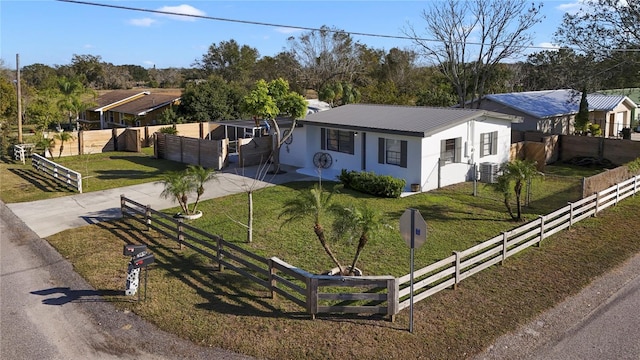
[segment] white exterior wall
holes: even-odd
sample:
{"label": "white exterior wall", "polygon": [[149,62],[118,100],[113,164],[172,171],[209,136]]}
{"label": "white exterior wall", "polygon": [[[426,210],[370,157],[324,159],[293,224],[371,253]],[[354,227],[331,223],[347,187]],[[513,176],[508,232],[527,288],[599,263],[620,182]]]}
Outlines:
{"label": "white exterior wall", "polygon": [[[461,124],[423,139],[421,182],[422,191],[434,190],[438,187],[440,148],[442,140],[461,137],[461,154],[459,163],[452,163],[442,166],[440,178],[440,186],[446,186],[466,181],[473,179],[473,163],[478,164],[485,162],[503,163],[509,160],[509,155],[511,139],[511,124],[503,120],[493,120],[489,118]],[[480,141],[481,133],[498,132],[497,154],[480,157]]]}
{"label": "white exterior wall", "polygon": [[[489,162],[502,163],[508,161],[511,141],[511,127],[509,122],[488,118],[458,125],[426,138],[360,131],[354,138],[354,155],[326,150],[321,150],[321,127],[307,124],[300,128],[295,129],[292,144],[282,147],[280,157],[281,163],[307,169],[314,169],[313,157],[316,152],[325,152],[330,154],[333,161],[330,168],[322,170],[322,177],[333,181],[342,169],[361,171],[372,171],[377,174],[382,174],[404,179],[406,183],[405,191],[410,191],[411,184],[420,184],[423,192],[438,188],[438,163],[440,156],[441,140],[461,137],[461,155],[459,163],[447,164],[442,167],[440,185],[445,186],[467,181],[472,179],[473,163]],[[407,141],[407,167],[378,163],[378,142],[380,137]],[[498,131],[497,154],[480,157],[480,137],[483,133]],[[366,143],[366,157],[363,164],[363,138]]]}
{"label": "white exterior wall", "polygon": [[[377,174],[389,175],[398,178],[406,180],[405,191],[409,191],[412,183],[420,183],[421,159],[421,138],[408,136],[370,132],[367,135],[367,150],[366,171],[372,171]],[[387,164],[382,164],[378,162],[378,154],[379,138],[407,141],[407,167],[404,168],[397,165]]]}
{"label": "white exterior wall", "polygon": [[305,127],[296,127],[293,132],[291,144],[283,144],[280,150],[280,163],[297,167],[304,167],[306,164],[308,148],[307,141],[307,131],[308,127],[304,126]]}

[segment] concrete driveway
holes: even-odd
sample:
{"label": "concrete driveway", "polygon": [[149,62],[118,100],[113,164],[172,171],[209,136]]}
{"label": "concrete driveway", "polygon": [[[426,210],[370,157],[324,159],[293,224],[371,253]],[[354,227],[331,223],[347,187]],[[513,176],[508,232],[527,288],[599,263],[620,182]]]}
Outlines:
{"label": "concrete driveway", "polygon": [[[164,188],[162,184],[153,182],[101,191],[73,195],[51,199],[31,202],[7,204],[8,208],[21,219],[39,236],[43,238],[68,229],[113,219],[120,218],[120,195],[124,195],[128,198],[145,205],[150,205],[153,209],[160,210],[179,206],[173,199],[166,199],[160,196]],[[260,169],[256,166],[243,170],[231,169],[218,173],[217,179],[205,184],[205,191],[201,199],[204,200],[244,192],[249,188],[257,189],[298,180],[314,180],[313,177],[296,173],[295,168],[283,166],[286,173],[274,175],[255,176]],[[260,177],[264,180],[255,180]]]}

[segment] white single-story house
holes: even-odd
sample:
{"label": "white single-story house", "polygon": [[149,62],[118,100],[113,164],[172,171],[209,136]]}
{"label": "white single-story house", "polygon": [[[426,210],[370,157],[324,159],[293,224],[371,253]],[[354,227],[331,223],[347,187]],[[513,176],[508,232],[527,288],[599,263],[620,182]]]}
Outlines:
{"label": "white single-story house", "polygon": [[474,166],[483,163],[499,164],[510,160],[511,123],[522,121],[518,117],[477,109],[437,108],[428,107],[350,104],[310,114],[295,128],[293,135],[281,149],[280,163],[299,167],[299,172],[332,180],[343,170],[367,171],[406,179],[406,192],[419,185],[421,192],[474,179]]}
{"label": "white single-story house", "polygon": [[[514,124],[513,129],[523,131],[537,131],[551,134],[570,135],[574,134],[574,125],[575,117],[578,112],[581,99],[581,92],[570,89],[535,91],[513,93],[493,94],[484,96],[478,108],[523,117],[523,123]],[[618,137],[622,129],[630,127],[637,105],[626,96],[622,95],[587,94],[590,122],[600,125],[603,137]],[[477,107],[474,103],[469,107]]]}

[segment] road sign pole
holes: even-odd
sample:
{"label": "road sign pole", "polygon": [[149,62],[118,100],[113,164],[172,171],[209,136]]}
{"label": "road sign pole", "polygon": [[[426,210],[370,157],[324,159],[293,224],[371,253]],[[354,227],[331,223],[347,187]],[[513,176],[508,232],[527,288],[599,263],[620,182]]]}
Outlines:
{"label": "road sign pole", "polygon": [[[410,259],[410,310],[409,329],[410,333],[413,333],[413,307],[414,303],[413,299],[414,293],[414,259],[415,237],[415,230],[412,230],[411,233]],[[415,229],[415,209],[411,209],[411,229]]]}

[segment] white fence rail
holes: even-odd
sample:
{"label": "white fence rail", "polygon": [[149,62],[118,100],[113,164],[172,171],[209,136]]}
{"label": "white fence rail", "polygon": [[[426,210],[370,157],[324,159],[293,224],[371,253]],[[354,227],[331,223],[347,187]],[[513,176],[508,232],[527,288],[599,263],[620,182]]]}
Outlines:
{"label": "white fence rail", "polygon": [[[414,302],[422,300],[446,288],[455,287],[462,280],[498,263],[503,263],[506,259],[531,246],[535,245],[539,246],[543,240],[558,232],[571,226],[577,222],[591,216],[597,216],[597,213],[638,192],[640,184],[640,176],[636,176],[576,202],[572,202],[564,207],[497,236],[463,251],[456,251],[450,256],[435,263],[414,272]],[[410,273],[397,279],[399,288],[398,295],[398,311],[410,306]]]}
{"label": "white fence rail", "polygon": [[69,187],[82,193],[82,175],[78,172],[67,168],[36,154],[32,154],[32,166],[38,171],[43,172],[51,178]]}
{"label": "white fence rail", "polygon": [[26,163],[26,158],[30,156],[34,150],[35,146],[34,144],[19,144],[13,146],[13,150],[14,158],[17,161],[21,161],[23,165],[24,164]]}

